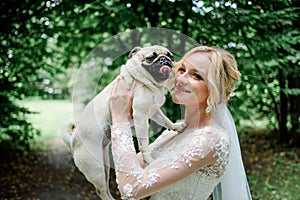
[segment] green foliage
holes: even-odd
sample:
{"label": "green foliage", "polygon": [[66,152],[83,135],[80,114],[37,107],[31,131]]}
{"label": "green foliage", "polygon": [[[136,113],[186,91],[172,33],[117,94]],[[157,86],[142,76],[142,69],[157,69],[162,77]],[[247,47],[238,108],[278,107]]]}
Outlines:
{"label": "green foliage", "polygon": [[[73,74],[85,60],[91,50],[110,37],[122,32],[141,27],[158,27],[171,29],[185,34],[201,44],[216,45],[227,49],[236,56],[242,76],[237,89],[235,100],[229,104],[236,120],[259,120],[267,118],[270,126],[278,130],[280,142],[300,145],[300,130],[299,123],[300,119],[299,92],[300,85],[299,50],[299,2],[294,0],[248,1],[214,1],[210,0],[200,1],[193,0],[169,1],[118,1],[114,0],[100,1],[43,1],[24,0],[20,1],[1,1],[0,8],[2,16],[0,20],[0,60],[1,108],[1,113],[5,113],[6,120],[1,124],[1,136],[12,131],[11,124],[19,124],[18,129],[26,131],[18,135],[30,134],[22,138],[31,138],[36,134],[24,118],[27,112],[16,104],[17,100],[36,95],[46,98],[66,98],[71,91],[71,86],[75,79]],[[155,42],[173,49],[179,49],[186,50],[179,41],[171,37],[160,43],[160,36],[145,37],[142,33],[120,41],[125,47],[132,47],[149,42]],[[112,72],[111,76],[103,76],[101,80],[95,80],[99,86],[97,90],[101,90],[104,84],[108,83],[116,72]],[[177,117],[181,114],[173,113],[174,108],[166,108],[167,115]],[[122,63],[122,58],[111,66],[101,66],[113,69]],[[10,108],[10,113],[4,110]]]}
{"label": "green foliage", "polygon": [[0,93],[1,99],[1,106],[0,111],[2,115],[1,126],[1,141],[8,140],[14,144],[19,149],[29,148],[29,140],[39,133],[26,121],[26,115],[30,113],[29,111],[16,104],[16,100],[20,100],[27,96],[38,94],[41,90],[38,85],[43,81],[39,75],[47,67],[49,72],[55,73],[55,67],[51,66],[51,63],[46,62],[46,58],[51,58],[51,54],[47,47],[48,43],[47,38],[53,34],[47,24],[48,20],[45,16],[50,10],[45,5],[35,1],[24,3],[9,1],[3,1],[1,3],[1,11],[2,15],[0,25],[1,23],[0,47],[1,51],[0,56],[1,67],[0,72],[0,81],[1,89]]}
{"label": "green foliage", "polygon": [[31,123],[27,122],[27,116],[32,113],[26,108],[22,107],[11,101],[11,99],[5,96],[1,95],[0,94],[1,109],[0,132],[0,144],[3,145],[2,142],[10,141],[9,145],[18,150],[28,150],[30,147],[30,140],[35,136],[40,134],[40,131],[34,129]]}
{"label": "green foliage", "polygon": [[[281,142],[291,142],[299,143],[297,137],[292,141],[291,136],[296,129],[299,129],[299,114],[296,114],[294,127],[288,127],[289,116],[294,112],[299,112],[299,106],[295,106],[295,102],[299,100],[299,96],[295,93],[288,95],[285,92],[290,90],[292,83],[299,80],[299,68],[295,67],[289,60],[293,60],[299,67],[299,59],[291,59],[291,57],[295,58],[298,52],[297,45],[299,45],[299,32],[295,31],[297,25],[296,21],[299,16],[297,10],[299,9],[295,2],[281,1],[283,2],[273,1],[273,4],[257,3],[253,4],[250,11],[246,5],[242,5],[238,16],[241,20],[242,24],[241,34],[243,41],[247,48],[246,54],[240,56],[239,63],[243,65],[244,77],[242,82],[249,84],[250,87],[243,88],[241,96],[248,99],[251,104],[245,104],[244,111],[247,112],[249,108],[253,108],[260,118],[267,115],[270,122],[274,129],[279,129]],[[299,82],[291,87],[299,88]]]}

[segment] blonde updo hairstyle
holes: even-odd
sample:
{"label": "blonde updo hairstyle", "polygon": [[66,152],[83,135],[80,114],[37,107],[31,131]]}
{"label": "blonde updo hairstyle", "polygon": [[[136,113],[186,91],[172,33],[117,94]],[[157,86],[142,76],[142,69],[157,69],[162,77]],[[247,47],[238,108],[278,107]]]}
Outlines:
{"label": "blonde updo hairstyle", "polygon": [[241,75],[237,67],[237,63],[233,55],[227,51],[221,48],[217,47],[197,46],[186,53],[180,61],[176,64],[176,68],[180,66],[188,57],[195,53],[201,52],[202,53],[208,53],[211,64],[208,70],[207,83],[208,87],[209,95],[207,102],[208,107],[211,112],[214,112],[218,104],[223,103],[227,104],[227,103],[231,96],[233,96],[233,91],[235,90],[236,84],[238,80]]}

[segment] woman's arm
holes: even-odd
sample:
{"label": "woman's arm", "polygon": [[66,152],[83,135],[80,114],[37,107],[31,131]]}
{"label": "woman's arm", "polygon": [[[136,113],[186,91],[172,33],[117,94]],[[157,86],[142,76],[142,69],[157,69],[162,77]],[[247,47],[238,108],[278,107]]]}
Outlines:
{"label": "woman's arm", "polygon": [[130,124],[130,108],[129,108],[132,91],[132,88],[129,92],[125,87],[124,81],[121,78],[115,86],[112,92],[111,99],[111,111],[113,124],[111,128],[112,142],[112,150],[118,186],[122,196],[125,199],[142,198],[151,195],[159,190],[184,178],[203,167],[214,163],[217,159],[218,155],[215,148],[213,148],[218,140],[214,138],[210,138],[203,134],[196,138],[197,141],[195,142],[173,160],[164,167],[161,164],[162,160],[157,160],[147,166],[141,165],[139,157],[136,153],[133,142]]}
{"label": "woman's arm", "polygon": [[[173,161],[166,166],[161,165],[162,160],[158,159],[144,168],[139,164],[138,157],[135,152],[134,146],[131,134],[130,123],[121,123],[112,126],[112,150],[116,173],[118,186],[123,199],[139,199],[150,195],[170,185],[179,181],[205,166],[207,166],[213,163],[217,160],[216,151],[209,146],[205,135],[198,137],[199,143],[192,145],[184,151]],[[211,145],[211,138],[209,143]]]}
{"label": "woman's arm", "polygon": [[[131,121],[132,115],[132,107],[133,95],[133,91],[135,87],[135,82],[133,82],[133,84],[129,92],[125,87],[126,84],[124,79],[121,77],[119,77],[112,90],[110,99],[110,108],[112,119],[112,124],[116,124],[124,122],[128,122]],[[151,151],[160,147],[164,146],[164,145],[178,134],[176,131],[164,131],[153,143],[149,145],[149,150]],[[140,154],[139,152],[138,157],[139,162],[142,167],[146,167],[145,166],[141,152]]]}

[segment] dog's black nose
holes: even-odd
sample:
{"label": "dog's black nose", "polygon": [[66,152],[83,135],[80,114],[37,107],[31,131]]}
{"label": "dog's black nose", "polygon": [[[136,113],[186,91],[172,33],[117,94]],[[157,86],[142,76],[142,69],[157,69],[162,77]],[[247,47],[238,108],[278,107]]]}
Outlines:
{"label": "dog's black nose", "polygon": [[166,58],[165,57],[161,57],[159,60],[159,64],[162,65],[168,62]]}

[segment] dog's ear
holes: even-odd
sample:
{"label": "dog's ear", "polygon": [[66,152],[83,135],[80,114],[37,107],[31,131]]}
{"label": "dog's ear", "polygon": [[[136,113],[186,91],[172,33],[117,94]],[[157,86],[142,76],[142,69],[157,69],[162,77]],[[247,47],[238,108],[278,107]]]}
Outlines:
{"label": "dog's ear", "polygon": [[132,58],[134,54],[135,55],[141,48],[142,47],[134,47],[130,52],[128,56],[128,59]]}

